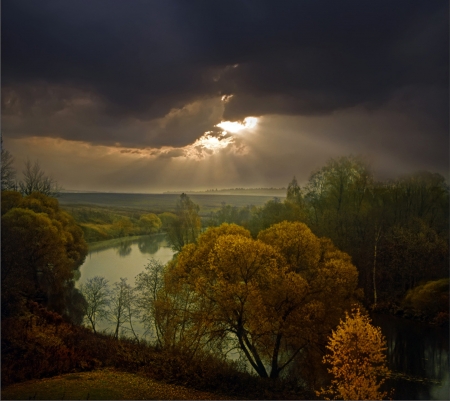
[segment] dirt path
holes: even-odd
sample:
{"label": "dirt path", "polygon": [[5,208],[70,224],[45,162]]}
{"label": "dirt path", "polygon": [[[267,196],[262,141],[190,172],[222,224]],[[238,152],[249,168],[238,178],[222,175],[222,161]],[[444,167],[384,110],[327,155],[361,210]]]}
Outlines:
{"label": "dirt path", "polygon": [[194,390],[180,386],[158,382],[133,374],[110,369],[104,369],[90,372],[73,373],[40,380],[33,380],[9,386],[1,390],[1,400],[23,399],[56,400],[124,400],[155,399],[168,400],[185,399],[198,400],[227,399],[216,394]]}

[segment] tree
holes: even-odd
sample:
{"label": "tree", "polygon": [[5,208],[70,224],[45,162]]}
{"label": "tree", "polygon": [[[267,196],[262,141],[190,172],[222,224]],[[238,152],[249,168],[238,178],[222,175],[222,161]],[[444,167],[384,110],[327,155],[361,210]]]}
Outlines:
{"label": "tree", "polygon": [[429,281],[410,290],[407,293],[404,300],[403,305],[405,309],[413,309],[414,312],[424,315],[431,319],[435,319],[439,323],[443,323],[438,320],[447,321],[448,323],[449,313],[449,277],[437,280]]}
{"label": "tree", "polygon": [[294,176],[293,180],[288,184],[286,200],[293,203],[301,205],[302,201],[302,196],[301,189],[299,186],[295,176]]}
{"label": "tree", "polygon": [[177,218],[177,215],[173,213],[169,212],[164,212],[162,213],[157,215],[160,220],[162,224],[161,230],[162,228],[162,230],[167,232],[170,228],[173,223]]}
{"label": "tree", "polygon": [[137,340],[137,336],[134,330],[132,320],[136,312],[134,305],[135,300],[133,288],[126,282],[127,278],[120,278],[119,282],[114,283],[113,287],[110,293],[109,308],[109,313],[108,315],[111,322],[115,325],[114,336],[117,339],[119,335],[119,329],[124,328],[127,322],[130,326],[125,328],[131,330]]}
{"label": "tree", "polygon": [[107,318],[108,316],[108,308],[110,301],[110,292],[108,286],[108,281],[104,277],[96,276],[87,280],[87,283],[80,285],[80,290],[84,297],[87,303],[86,314],[86,318],[95,333],[97,333],[96,329],[98,322]]}
{"label": "tree", "polygon": [[[214,341],[224,349],[238,348],[261,377],[278,378],[281,372],[306,348],[321,341],[324,333],[336,325],[344,309],[348,307],[356,287],[357,273],[348,256],[335,248],[329,240],[318,240],[304,224],[284,222],[261,232],[258,240],[253,240],[248,231],[241,227],[225,224],[219,227],[209,229],[199,237],[198,243],[185,246],[176,260],[166,271],[164,286],[169,299],[165,304],[166,309],[183,298],[182,318],[178,324],[184,327],[184,338],[191,339],[190,346],[200,348]],[[282,241],[273,241],[277,232],[281,233],[287,231],[286,238],[292,246],[283,248]],[[294,247],[297,251],[296,258],[290,253]]]}
{"label": "tree", "polygon": [[349,251],[354,243],[353,239],[359,236],[358,230],[364,227],[365,218],[364,211],[369,189],[373,180],[371,172],[368,166],[361,158],[350,156],[340,158],[336,160],[332,159],[320,170],[312,174],[305,189],[305,197],[311,209],[309,223],[316,234],[330,237],[342,250]]}
{"label": "tree", "polygon": [[350,317],[346,311],[346,320],[342,321],[330,337],[327,348],[330,352],[323,358],[323,362],[332,365],[327,371],[333,375],[330,388],[316,392],[318,396],[331,395],[334,399],[355,400],[382,400],[387,394],[378,391],[384,381],[389,372],[386,366],[386,341],[379,327],[372,326],[370,318],[362,314],[358,308],[353,310]]}
{"label": "tree", "polygon": [[28,159],[25,163],[25,168],[23,171],[23,180],[19,184],[20,192],[24,195],[29,195],[35,192],[39,192],[45,195],[54,197],[58,197],[62,188],[58,184],[54,179],[47,175],[45,173],[41,168],[39,163],[37,160],[33,165]]}
{"label": "tree", "polygon": [[15,185],[15,180],[16,172],[13,166],[13,161],[14,161],[13,157],[9,151],[3,148],[3,140],[1,140],[1,189],[2,191],[6,190],[10,190],[14,189]]}
{"label": "tree", "polygon": [[393,216],[394,224],[399,225],[407,224],[411,218],[418,218],[440,231],[448,232],[448,227],[449,187],[442,175],[423,171],[401,177],[400,179],[390,182],[389,187],[392,202],[391,205]]}
{"label": "tree", "polygon": [[121,217],[121,218],[115,221],[114,222],[111,227],[117,237],[122,237],[130,235],[133,229],[133,224],[130,219],[131,218],[125,217]]}
{"label": "tree", "polygon": [[162,223],[160,219],[157,215],[153,213],[148,213],[150,214],[145,214],[140,217],[139,221],[141,228],[141,229],[144,234],[151,234],[157,232],[158,232],[162,225]]}
{"label": "tree", "polygon": [[176,211],[177,219],[172,222],[168,231],[168,237],[174,250],[179,251],[187,244],[196,242],[198,236],[201,228],[201,221],[198,214],[199,208],[186,194],[182,193],[178,201],[177,200]]}
{"label": "tree", "polygon": [[388,296],[396,295],[400,298],[408,291],[423,281],[434,280],[448,276],[449,253],[448,240],[445,235],[440,235],[422,219],[412,218],[408,224],[391,226],[385,236],[383,248],[379,254],[384,267],[383,275],[382,275],[384,295]]}
{"label": "tree", "polygon": [[143,272],[137,275],[135,281],[135,286],[137,293],[137,297],[136,302],[138,307],[142,312],[141,321],[144,325],[145,333],[149,333],[155,337],[158,345],[162,346],[162,341],[161,339],[163,330],[160,326],[159,321],[156,317],[155,304],[157,302],[157,298],[163,286],[164,266],[158,261],[154,259],[150,259]]}
{"label": "tree", "polygon": [[[250,228],[250,221],[253,213],[257,210],[255,206],[251,205],[240,207],[228,205],[224,202],[222,202],[222,208],[215,212],[211,212],[208,220],[207,221],[207,226],[219,226],[224,223],[233,224],[237,224],[246,228]],[[254,221],[257,227],[261,225],[257,222],[255,218]]]}
{"label": "tree", "polygon": [[1,192],[1,214],[2,216],[6,213],[11,209],[19,204],[23,198],[23,196],[19,193],[21,192],[13,191],[6,190]]}
{"label": "tree", "polygon": [[[73,289],[73,273],[82,264],[87,253],[87,247],[81,230],[70,215],[60,209],[57,200],[38,193],[34,193],[24,198],[20,196],[7,196],[9,211],[5,208],[1,223],[2,233],[1,249],[2,265],[2,313],[12,313],[13,309],[20,303],[20,299],[28,298],[42,303],[51,309],[70,318],[70,294],[76,295]],[[4,192],[6,196],[14,192]]]}

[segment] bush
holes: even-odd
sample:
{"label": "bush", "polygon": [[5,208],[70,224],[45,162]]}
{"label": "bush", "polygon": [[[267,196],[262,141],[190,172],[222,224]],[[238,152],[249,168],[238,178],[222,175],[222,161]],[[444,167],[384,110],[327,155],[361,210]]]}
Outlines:
{"label": "bush", "polygon": [[424,317],[428,320],[435,320],[435,323],[441,324],[448,320],[449,310],[449,278],[445,278],[437,280],[431,281],[418,286],[407,292],[403,303],[404,308],[417,315]]}

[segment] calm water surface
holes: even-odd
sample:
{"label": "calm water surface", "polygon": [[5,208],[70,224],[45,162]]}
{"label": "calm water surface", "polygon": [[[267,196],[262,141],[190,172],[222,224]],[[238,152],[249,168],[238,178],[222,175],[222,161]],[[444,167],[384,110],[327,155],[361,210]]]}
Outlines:
{"label": "calm water surface", "polygon": [[[405,399],[446,400],[450,399],[449,388],[449,334],[448,329],[439,328],[387,315],[373,315],[373,323],[381,328],[388,341],[388,358],[389,368],[396,373],[396,378],[390,380],[386,383],[387,387],[396,389],[392,395],[392,399]],[[173,252],[163,235],[139,237],[119,239],[93,244],[84,264],[80,268],[81,276],[77,282],[78,286],[94,276],[103,276],[112,284],[119,281],[121,277],[128,278],[128,283],[134,285],[135,276],[143,271],[150,258],[155,258],[164,264],[172,259]],[[143,329],[137,324],[137,330],[139,334],[143,335]],[[99,329],[108,329],[107,324],[102,324]]]}
{"label": "calm water surface", "polygon": [[164,264],[171,260],[174,253],[167,242],[163,233],[162,235],[145,236],[117,239],[95,243],[90,246],[89,253],[84,263],[80,268],[81,275],[77,283],[77,287],[84,283],[89,279],[95,276],[102,276],[106,278],[110,284],[117,282],[122,278],[127,278],[129,284],[134,285],[135,276],[142,272],[148,263],[149,259],[154,258]]}
{"label": "calm water surface", "polygon": [[403,319],[388,315],[373,315],[373,324],[380,327],[387,340],[388,352],[388,366],[398,378],[387,381],[387,386],[396,389],[392,399],[425,400],[450,400],[449,375],[449,333],[448,328],[441,328],[428,325],[420,322]]}

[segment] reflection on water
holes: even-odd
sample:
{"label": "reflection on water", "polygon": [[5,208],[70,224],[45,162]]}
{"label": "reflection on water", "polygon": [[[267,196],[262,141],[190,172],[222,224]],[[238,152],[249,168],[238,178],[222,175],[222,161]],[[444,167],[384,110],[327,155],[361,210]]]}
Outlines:
{"label": "reflection on water", "polygon": [[119,256],[123,257],[127,256],[131,253],[132,249],[131,244],[128,242],[122,242],[124,243],[120,243],[118,246],[114,247],[116,249]]}
{"label": "reflection on water", "polygon": [[[153,241],[149,241],[147,237],[140,237],[138,241],[138,246],[139,250],[142,254],[146,254],[153,255],[157,252],[162,243],[162,242]],[[166,244],[163,246],[168,246],[167,243],[163,243]]]}
{"label": "reflection on water", "polygon": [[394,372],[395,378],[391,379],[386,383],[388,387],[395,388],[394,399],[440,399],[445,400],[449,399],[449,361],[448,357],[449,341],[448,329],[434,327],[418,322],[402,319],[387,315],[376,315],[372,318],[374,324],[381,327],[383,333],[387,339],[389,368]]}
{"label": "reflection on water", "polygon": [[[80,277],[76,284],[77,288],[89,279],[98,276],[105,277],[108,281],[110,286],[122,278],[128,278],[128,284],[134,285],[136,276],[143,271],[151,258],[158,260],[164,264],[171,260],[174,253],[165,238],[164,234],[157,235],[123,238],[111,240],[90,244],[89,248],[89,252],[84,263],[79,270]],[[144,335],[144,326],[137,321],[134,321],[132,325],[139,336]],[[111,332],[111,324],[103,320],[98,326],[98,330],[105,330]]]}
{"label": "reflection on water", "polygon": [[91,278],[95,276],[102,276],[106,278],[110,284],[119,281],[121,277],[128,278],[128,282],[133,285],[135,276],[143,271],[150,258],[155,258],[164,264],[171,260],[174,253],[167,242],[164,234],[144,236],[117,239],[90,244],[89,248],[89,252],[84,264],[80,268],[80,277],[77,283],[77,287]]}

